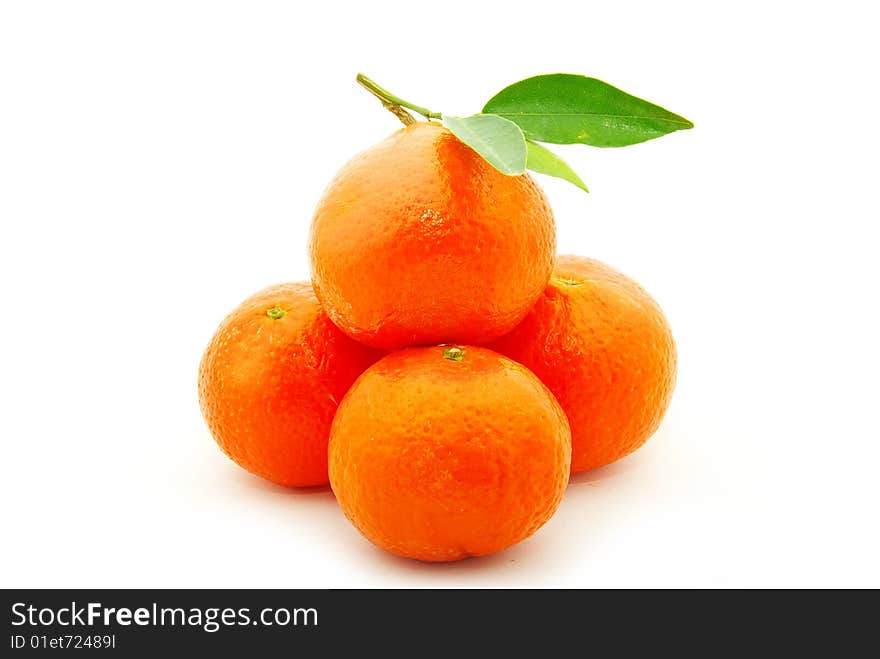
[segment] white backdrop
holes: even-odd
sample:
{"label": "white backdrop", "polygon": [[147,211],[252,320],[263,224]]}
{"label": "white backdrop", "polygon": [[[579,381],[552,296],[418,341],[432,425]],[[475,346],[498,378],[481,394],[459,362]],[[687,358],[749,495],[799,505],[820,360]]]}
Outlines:
{"label": "white backdrop", "polygon": [[[2,525],[0,585],[7,587],[716,586],[880,586],[878,379],[878,251],[876,33],[863,2],[741,2],[724,9],[706,2],[391,3],[175,2],[6,2],[0,5],[0,410]],[[308,278],[305,243],[312,210],[325,184],[350,156],[397,129],[397,121],[353,81],[358,69],[407,99],[453,114],[474,113],[499,88],[530,75],[560,71],[593,75],[694,120],[697,128],[626,149],[558,148],[593,190],[590,196],[557,179],[540,178],[556,213],[560,251],[598,257],[640,281],[662,305],[677,337],[680,359],[678,389],[662,429],[639,453],[613,466],[573,480],[558,514],[533,538],[500,555],[448,565],[426,565],[392,557],[371,546],[346,522],[329,491],[294,492],[265,484],[230,463],[213,444],[198,411],[195,375],[201,352],[223,315],[249,294],[271,283]]]}

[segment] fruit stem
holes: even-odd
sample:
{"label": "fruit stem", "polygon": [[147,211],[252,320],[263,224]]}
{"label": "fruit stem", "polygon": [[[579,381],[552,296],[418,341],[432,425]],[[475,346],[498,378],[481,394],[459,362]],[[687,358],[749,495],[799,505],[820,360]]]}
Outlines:
{"label": "fruit stem", "polygon": [[560,277],[552,277],[553,280],[567,286],[581,286],[581,282],[573,279],[569,279]]}
{"label": "fruit stem", "polygon": [[281,318],[286,315],[286,311],[279,306],[277,304],[276,306],[266,311],[267,316],[273,320],[277,320]]}
{"label": "fruit stem", "polygon": [[385,89],[363,74],[358,72],[356,80],[359,84],[369,91],[381,101],[384,107],[390,111],[405,125],[409,126],[417,121],[404,108],[411,110],[419,114],[427,119],[438,119],[442,118],[442,114],[414,104],[404,100]]}

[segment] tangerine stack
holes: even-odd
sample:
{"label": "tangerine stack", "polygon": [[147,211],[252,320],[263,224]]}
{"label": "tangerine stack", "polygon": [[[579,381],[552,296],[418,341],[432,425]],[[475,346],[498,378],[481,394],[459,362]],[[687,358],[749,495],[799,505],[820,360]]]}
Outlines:
{"label": "tangerine stack", "polygon": [[531,535],[547,522],[560,504],[570,474],[600,467],[635,451],[656,430],[669,403],[675,379],[676,353],[669,327],[659,307],[638,284],[595,260],[572,256],[556,257],[555,222],[545,195],[530,175],[505,176],[437,122],[415,122],[348,162],[329,185],[317,207],[310,233],[311,283],[273,286],[248,299],[223,321],[202,359],[199,376],[200,404],[210,430],[222,450],[243,468],[280,485],[298,487],[330,484],[345,515],[371,542],[395,554],[426,561],[447,561],[497,552]]}

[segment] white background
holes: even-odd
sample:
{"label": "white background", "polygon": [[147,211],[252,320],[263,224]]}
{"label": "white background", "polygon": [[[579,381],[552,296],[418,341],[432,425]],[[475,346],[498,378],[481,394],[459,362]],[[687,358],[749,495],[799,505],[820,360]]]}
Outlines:
{"label": "white background", "polygon": [[[878,379],[878,113],[876,24],[861,2],[740,2],[723,9],[715,3],[470,2],[425,3],[161,2],[4,2],[0,7],[0,407],[2,532],[0,582],[4,587],[719,586],[880,586]],[[560,251],[598,257],[640,281],[664,307],[677,339],[681,363],[675,399],[662,428],[643,450],[616,465],[573,480],[558,514],[531,539],[499,555],[447,565],[427,565],[388,556],[365,541],[345,520],[329,491],[289,492],[249,476],[220,454],[203,424],[197,404],[196,373],[201,352],[223,315],[250,293],[275,282],[307,278],[306,237],[313,207],[326,183],[348,158],[397,129],[397,121],[353,82],[359,69],[405,98],[451,114],[475,113],[497,89],[529,75],[561,71],[590,74],[685,115],[697,128],[626,149],[559,148],[592,189],[590,196],[563,182],[540,177],[556,213]]]}

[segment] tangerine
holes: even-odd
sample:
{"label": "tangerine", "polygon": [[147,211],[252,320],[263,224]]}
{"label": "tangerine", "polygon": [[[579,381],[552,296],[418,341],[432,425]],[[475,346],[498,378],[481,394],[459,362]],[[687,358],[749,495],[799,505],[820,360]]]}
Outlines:
{"label": "tangerine", "polygon": [[220,447],[233,461],[254,474],[283,486],[314,486],[328,483],[327,446],[331,422],[339,402],[357,376],[380,356],[378,352],[356,343],[339,331],[323,313],[309,283],[289,283],[270,287],[251,296],[224,319],[204,353],[199,370],[199,398],[202,411],[211,433]]}
{"label": "tangerine", "polygon": [[639,448],[657,429],[670,402],[675,382],[677,357],[671,330],[659,306],[637,283],[599,261],[577,256],[560,256],[546,290],[521,324],[508,335],[491,344],[492,348],[526,365],[548,386],[566,412],[572,431],[572,472],[581,472],[611,463]]}
{"label": "tangerine", "polygon": [[397,555],[427,561],[449,561],[497,552],[533,534],[552,516],[562,498],[570,470],[570,430],[562,409],[547,388],[525,367],[486,348],[441,346],[406,349],[384,357],[362,374],[342,401],[331,429],[329,465],[330,484],[346,516],[371,542]]}
{"label": "tangerine", "polygon": [[520,322],[547,284],[555,253],[555,223],[545,195],[529,175],[509,176],[502,174],[440,124],[419,121],[400,130],[347,163],[327,188],[315,211],[310,233],[310,253],[314,290],[332,320],[348,335],[368,345],[389,349],[439,343],[484,343],[509,331]]}

